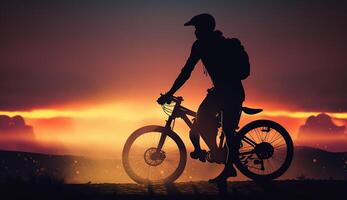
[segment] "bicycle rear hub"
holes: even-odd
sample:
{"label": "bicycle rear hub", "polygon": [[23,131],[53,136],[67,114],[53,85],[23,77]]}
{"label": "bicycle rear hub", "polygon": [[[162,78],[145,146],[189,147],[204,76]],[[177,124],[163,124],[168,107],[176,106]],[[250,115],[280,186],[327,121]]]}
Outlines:
{"label": "bicycle rear hub", "polygon": [[267,159],[271,157],[272,157],[273,153],[274,153],[274,149],[272,145],[271,144],[266,142],[261,142],[263,143],[260,143],[256,145],[254,151],[255,149],[255,152],[260,159]]}

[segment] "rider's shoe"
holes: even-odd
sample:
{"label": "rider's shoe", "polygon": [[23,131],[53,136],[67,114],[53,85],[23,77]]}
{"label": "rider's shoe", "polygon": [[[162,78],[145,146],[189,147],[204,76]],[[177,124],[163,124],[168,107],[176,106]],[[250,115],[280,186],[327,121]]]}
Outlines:
{"label": "rider's shoe", "polygon": [[205,150],[194,150],[194,151],[190,153],[190,157],[193,159],[198,159],[203,162],[206,162],[207,151]]}
{"label": "rider's shoe", "polygon": [[231,166],[224,168],[224,169],[216,178],[212,179],[211,179],[208,181],[209,183],[218,184],[226,182],[227,178],[232,177],[236,177],[237,173],[236,170],[232,164]]}

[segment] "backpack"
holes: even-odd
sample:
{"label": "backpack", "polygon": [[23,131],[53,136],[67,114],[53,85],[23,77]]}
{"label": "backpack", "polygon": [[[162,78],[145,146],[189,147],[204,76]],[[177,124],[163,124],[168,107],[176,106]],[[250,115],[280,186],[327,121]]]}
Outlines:
{"label": "backpack", "polygon": [[236,77],[242,80],[246,79],[250,74],[250,67],[249,58],[247,53],[241,43],[239,39],[235,38],[226,38],[225,41],[226,47],[225,51],[228,64],[234,68],[236,68],[232,70],[234,74],[235,73]]}

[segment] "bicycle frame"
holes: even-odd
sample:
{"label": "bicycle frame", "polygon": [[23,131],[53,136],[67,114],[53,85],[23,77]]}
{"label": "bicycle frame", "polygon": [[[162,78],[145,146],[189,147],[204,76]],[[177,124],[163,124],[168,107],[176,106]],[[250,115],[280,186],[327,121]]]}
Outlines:
{"label": "bicycle frame", "polygon": [[[191,130],[197,131],[194,126],[192,121],[187,117],[189,116],[196,117],[197,113],[181,105],[182,100],[184,99],[181,97],[176,97],[172,96],[172,101],[176,103],[173,110],[172,114],[171,114],[166,122],[165,127],[165,129],[171,129],[171,125],[173,121],[177,118],[182,118],[183,120]],[[159,153],[161,150],[164,144],[165,140],[167,136],[166,134],[161,134],[161,135],[157,148],[156,152]],[[242,140],[252,146],[256,146],[257,145],[254,141],[249,138],[245,136],[242,139]],[[224,141],[225,137],[224,132],[222,132],[219,143],[218,148],[222,149],[224,146]],[[235,130],[235,135],[237,135],[239,131]],[[250,152],[244,153],[247,154],[252,153]]]}
{"label": "bicycle frame", "polygon": [[[171,125],[174,119],[175,120],[177,118],[182,118],[185,123],[187,124],[190,129],[194,129],[193,124],[193,122],[187,117],[189,116],[196,117],[196,112],[182,106],[181,105],[182,100],[183,102],[183,98],[181,97],[172,97],[172,102],[173,100],[176,104],[175,105],[172,113],[167,120],[165,125],[165,129],[171,129]],[[161,150],[165,141],[167,135],[162,133],[157,147],[157,152],[159,153]]]}
{"label": "bicycle frame", "polygon": [[[190,116],[194,117],[193,120],[195,119],[197,113],[181,105],[181,103],[183,100],[183,98],[181,97],[172,97],[172,101],[173,101],[176,103],[173,110],[172,114],[171,114],[166,122],[165,127],[167,129],[171,129],[171,125],[174,119],[175,120],[177,118],[182,118],[183,120],[191,130],[195,129],[196,130],[193,131],[198,131],[195,128],[192,121],[187,117]],[[162,148],[166,138],[166,134],[162,134],[159,141],[157,148],[157,152],[160,152]],[[220,137],[219,148],[223,148],[224,138],[225,137],[223,133],[222,133]]]}

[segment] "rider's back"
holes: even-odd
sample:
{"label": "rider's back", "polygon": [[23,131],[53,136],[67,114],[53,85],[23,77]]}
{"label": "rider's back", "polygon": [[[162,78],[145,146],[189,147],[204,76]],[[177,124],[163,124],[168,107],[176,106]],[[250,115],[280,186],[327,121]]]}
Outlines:
{"label": "rider's back", "polygon": [[244,51],[243,47],[238,39],[234,38],[230,39],[225,38],[220,31],[215,31],[213,35],[207,40],[202,41],[198,40],[194,43],[193,47],[197,50],[204,65],[208,73],[209,74],[216,89],[217,90],[221,91],[222,94],[237,100],[243,101],[245,96],[244,91],[241,80],[246,78],[249,73],[249,65],[247,53]]}

